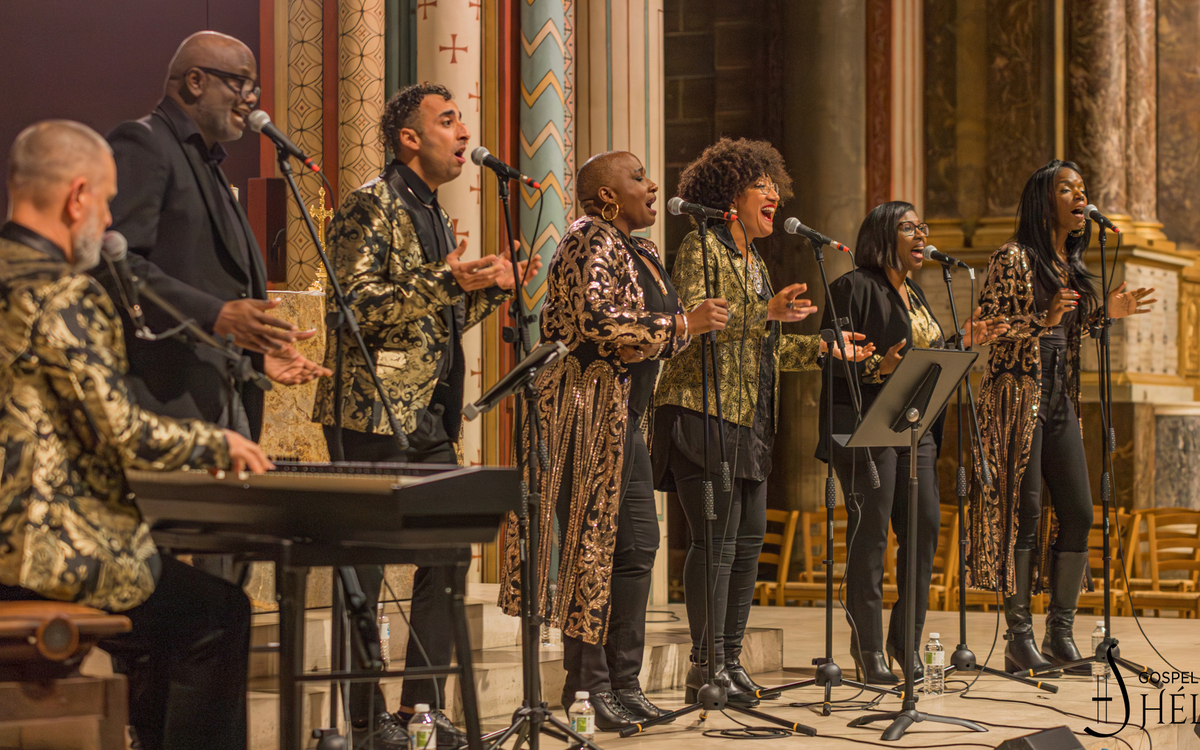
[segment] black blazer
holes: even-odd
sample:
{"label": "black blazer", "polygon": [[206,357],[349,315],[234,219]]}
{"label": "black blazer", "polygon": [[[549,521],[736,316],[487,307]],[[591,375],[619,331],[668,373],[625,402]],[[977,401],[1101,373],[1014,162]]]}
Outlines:
{"label": "black blazer", "polygon": [[[108,136],[117,166],[118,194],[112,204],[113,227],[128,239],[130,270],[210,333],[224,302],[241,298],[266,299],[265,265],[244,211],[237,205],[236,214],[246,241],[244,252],[229,212],[208,173],[202,150],[205,146],[190,118],[171,99],[164,99],[151,115],[119,125]],[[178,418],[195,418],[219,422],[229,397],[227,367],[223,357],[205,347],[172,339],[150,343],[136,337],[127,315],[122,311],[129,358],[129,383],[139,403],[150,411]],[[261,428],[263,393],[257,388],[247,384],[240,389],[252,437],[257,439]],[[142,300],[148,326],[155,332],[165,331],[176,323],[152,304]],[[102,263],[95,274],[114,299],[120,299],[106,264]],[[261,372],[262,356],[253,353],[250,362]]]}
{"label": "black blazer", "polygon": [[[830,285],[833,300],[840,317],[850,317],[851,329],[866,336],[866,342],[874,343],[877,356],[882,356],[900,340],[906,339],[901,355],[913,347],[912,323],[908,311],[899,294],[881,269],[859,268],[834,280]],[[833,365],[834,434],[850,434],[855,426],[853,402],[841,362],[835,359]],[[859,381],[864,416],[884,385],[862,382],[865,363],[850,363],[850,371]],[[820,438],[815,456],[826,462],[827,416],[826,412],[827,384],[823,377],[820,401]],[[908,279],[921,304],[929,308],[924,292],[915,281]],[[831,305],[826,304],[822,318],[822,329],[832,327]],[[940,444],[940,419],[936,437]]]}

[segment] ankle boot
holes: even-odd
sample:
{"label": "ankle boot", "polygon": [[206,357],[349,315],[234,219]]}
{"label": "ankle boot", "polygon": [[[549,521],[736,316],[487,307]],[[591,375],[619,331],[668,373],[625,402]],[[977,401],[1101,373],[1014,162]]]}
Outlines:
{"label": "ankle boot", "polygon": [[855,680],[869,684],[882,685],[895,685],[901,681],[889,668],[884,653],[880,651],[862,651],[858,641],[856,631],[852,628],[850,642],[850,653],[855,666]]}
{"label": "ankle boot", "polygon": [[[1005,649],[1005,671],[1012,673],[1041,672],[1054,666],[1040,654],[1035,646],[1030,609],[1032,583],[1031,574],[1032,557],[1035,551],[1031,549],[1015,549],[1014,554],[1014,566],[1012,572],[1015,588],[1014,595],[1004,597],[1004,608],[1008,630],[1004,637],[1007,642]],[[1040,675],[1049,678],[1061,677],[1061,671],[1054,670]]]}
{"label": "ankle boot", "polygon": [[[887,655],[889,670],[892,666],[893,662],[901,666],[901,673],[904,674],[903,665],[903,652],[890,639],[885,645],[885,650]],[[912,654],[913,681],[923,679],[924,674],[922,656],[920,648],[914,647]]]}
{"label": "ankle boot", "polygon": [[[748,708],[756,707],[760,703],[759,699],[732,681],[727,671],[723,667],[715,674],[714,681],[723,685],[726,690],[726,699],[728,703]],[[699,690],[706,682],[706,663],[693,661],[686,678],[685,702],[689,704],[696,703]]]}
{"label": "ankle boot", "polygon": [[726,657],[726,671],[731,681],[743,691],[754,697],[770,700],[779,697],[780,692],[772,692],[755,682],[745,669],[740,663],[740,657]]}
{"label": "ankle boot", "polygon": [[[1050,571],[1050,601],[1046,617],[1046,631],[1041,646],[1041,653],[1055,666],[1079,660],[1083,658],[1073,639],[1073,628],[1083,577],[1088,571],[1088,552],[1059,552],[1052,549]],[[1064,669],[1065,674],[1078,675],[1090,675],[1090,665],[1085,664]]]}

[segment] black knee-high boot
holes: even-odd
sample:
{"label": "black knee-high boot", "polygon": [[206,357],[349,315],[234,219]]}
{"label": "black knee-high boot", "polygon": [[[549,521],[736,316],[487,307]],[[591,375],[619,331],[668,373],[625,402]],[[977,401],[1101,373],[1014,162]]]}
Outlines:
{"label": "black knee-high boot", "polygon": [[[1005,636],[1007,643],[1005,650],[1005,670],[1011,673],[1034,671],[1040,672],[1054,666],[1040,654],[1035,645],[1030,607],[1032,585],[1031,570],[1032,559],[1035,549],[1015,549],[1014,554],[1014,567],[1012,573],[1015,585],[1014,595],[1004,597],[1004,607],[1008,631]],[[1062,672],[1056,671],[1042,675],[1046,677],[1060,677]]]}
{"label": "black knee-high boot", "polygon": [[[1046,618],[1046,629],[1040,652],[1055,666],[1079,660],[1082,656],[1073,639],[1073,627],[1083,579],[1088,569],[1088,552],[1060,552],[1052,549],[1050,571],[1050,601]],[[1079,665],[1064,670],[1068,675],[1090,675],[1090,665]]]}

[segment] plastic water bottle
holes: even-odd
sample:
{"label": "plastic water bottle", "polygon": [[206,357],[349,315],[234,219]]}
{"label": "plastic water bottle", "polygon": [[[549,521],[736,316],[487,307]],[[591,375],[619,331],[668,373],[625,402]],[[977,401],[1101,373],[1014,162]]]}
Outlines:
{"label": "plastic water bottle", "polygon": [[924,645],[924,671],[923,692],[929,697],[941,696],[944,691],[944,677],[945,655],[944,649],[939,640],[940,633],[930,633],[929,641]]}
{"label": "plastic water bottle", "polygon": [[[1092,653],[1095,654],[1102,644],[1106,637],[1106,633],[1103,620],[1098,620],[1091,636]],[[1093,661],[1091,665],[1091,675],[1095,678],[1107,679],[1109,677],[1110,669],[1107,663],[1107,654],[1102,654],[1103,661]]]}
{"label": "plastic water bottle", "polygon": [[407,729],[410,740],[410,750],[437,750],[437,734],[436,725],[430,711],[430,704],[420,703],[414,706],[414,714],[410,720]]}
{"label": "plastic water bottle", "polygon": [[380,641],[381,656],[384,670],[389,670],[391,666],[390,643],[390,620],[384,612],[384,605],[381,603],[377,605],[377,624]]}
{"label": "plastic water bottle", "polygon": [[568,715],[571,727],[575,732],[585,738],[591,740],[595,733],[595,712],[590,700],[588,691],[576,691],[575,700],[568,711]]}

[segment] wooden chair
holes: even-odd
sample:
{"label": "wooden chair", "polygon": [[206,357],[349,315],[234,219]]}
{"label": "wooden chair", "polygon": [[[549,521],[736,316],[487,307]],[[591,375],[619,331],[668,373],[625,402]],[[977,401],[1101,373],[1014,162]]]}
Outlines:
{"label": "wooden chair", "polygon": [[[1127,587],[1131,590],[1154,590],[1149,571],[1149,549],[1148,534],[1142,532],[1143,526],[1149,517],[1167,514],[1195,513],[1184,508],[1152,508],[1137,511],[1134,523],[1134,532],[1125,553],[1127,559],[1128,583]],[[1189,576],[1174,578],[1160,578],[1158,591],[1193,591],[1200,590],[1200,578],[1194,573]],[[1196,532],[1196,523],[1167,526],[1157,523],[1157,536],[1161,542],[1164,532],[1177,532],[1187,536],[1189,532]],[[1160,544],[1160,558],[1171,551],[1162,549]]]}
{"label": "wooden chair", "polygon": [[[767,605],[773,601],[782,607],[782,602],[777,595],[786,581],[789,573],[796,530],[800,517],[800,511],[790,511],[767,509],[766,514],[768,532],[763,537],[763,547],[758,559],[760,567],[765,564],[774,566],[775,580],[757,580],[755,586],[755,597],[760,605]],[[771,532],[771,527],[782,527],[781,533]]]}
{"label": "wooden chair", "polygon": [[[949,586],[956,585],[957,574],[958,514],[956,505],[942,504],[940,510],[939,535],[934,559],[929,592],[929,610],[949,611],[950,606]],[[885,582],[883,592],[884,604],[893,606],[898,600],[898,589],[896,583],[896,566],[904,562],[897,560],[898,543],[894,531],[889,529],[888,543],[885,560]]]}
{"label": "wooden chair", "polygon": [[127,718],[127,685],[123,676],[85,677],[78,674],[79,665],[95,643],[105,637],[128,631],[131,626],[128,618],[70,603],[41,601],[0,601],[0,727],[19,727],[23,735],[33,733],[39,746],[62,746],[64,734],[78,741],[81,719],[95,729],[94,744],[103,750],[124,750]]}
{"label": "wooden chair", "polygon": [[[1172,512],[1148,513],[1141,517],[1146,526],[1147,552],[1150,576],[1148,589],[1137,588],[1127,592],[1129,610],[1155,610],[1156,614],[1165,609],[1179,611],[1182,617],[1200,618],[1200,591],[1195,590],[1195,582],[1200,573],[1200,511],[1181,509],[1168,509]],[[1165,579],[1161,575],[1172,571],[1182,571],[1188,575],[1181,579]],[[1131,546],[1138,543],[1135,524]],[[1162,584],[1170,582],[1170,590]],[[1178,585],[1179,580],[1187,586]]]}
{"label": "wooden chair", "polygon": [[[826,511],[822,509],[814,512],[805,511],[800,514],[800,538],[804,568],[800,573],[797,580],[788,580],[776,589],[776,603],[782,606],[790,601],[805,602],[824,601],[826,592],[824,559],[825,555],[825,535]],[[848,523],[848,514],[844,506],[840,505],[834,508],[834,542],[833,549],[835,598],[845,569],[846,559],[846,530]]]}
{"label": "wooden chair", "polygon": [[[1130,547],[1135,525],[1135,517],[1126,511],[1118,509],[1109,525],[1111,562],[1109,574],[1111,583],[1110,607],[1114,613],[1125,613],[1127,609],[1127,594],[1118,551],[1123,539],[1126,549]],[[1092,573],[1093,591],[1081,591],[1078,606],[1080,610],[1091,608],[1096,615],[1102,615],[1104,606],[1103,549],[1104,536],[1103,529],[1103,505],[1093,505],[1093,524],[1089,534],[1089,565]],[[1044,514],[1043,522],[1047,522]]]}

